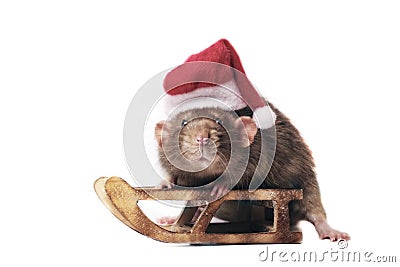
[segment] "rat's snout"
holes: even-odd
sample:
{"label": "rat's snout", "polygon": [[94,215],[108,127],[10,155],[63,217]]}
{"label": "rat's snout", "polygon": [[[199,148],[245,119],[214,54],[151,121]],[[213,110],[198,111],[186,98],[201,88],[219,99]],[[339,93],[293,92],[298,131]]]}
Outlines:
{"label": "rat's snout", "polygon": [[209,138],[204,136],[203,134],[198,134],[196,137],[196,142],[200,145],[204,145],[208,144],[209,140]]}

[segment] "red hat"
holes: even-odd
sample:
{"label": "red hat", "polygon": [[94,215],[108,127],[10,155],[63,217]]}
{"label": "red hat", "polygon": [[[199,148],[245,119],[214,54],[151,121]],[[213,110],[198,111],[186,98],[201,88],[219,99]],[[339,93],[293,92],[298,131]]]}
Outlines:
{"label": "red hat", "polygon": [[[232,45],[226,39],[221,39],[206,49],[197,54],[191,55],[183,64],[172,70],[165,76],[163,86],[167,94],[165,101],[167,113],[169,112],[186,101],[198,98],[202,100],[196,104],[196,108],[211,106],[215,106],[217,101],[223,103],[218,107],[223,107],[238,110],[249,106],[253,111],[253,116],[259,128],[268,128],[274,125],[276,116],[271,109],[267,106],[266,102],[258,93],[249,80],[246,75],[239,57]],[[207,99],[215,100],[210,102]],[[194,108],[191,104],[189,108]]]}

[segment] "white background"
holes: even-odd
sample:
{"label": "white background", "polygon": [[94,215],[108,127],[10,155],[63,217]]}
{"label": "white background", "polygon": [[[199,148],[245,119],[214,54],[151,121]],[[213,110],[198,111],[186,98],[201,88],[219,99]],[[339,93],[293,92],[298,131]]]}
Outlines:
{"label": "white background", "polygon": [[[399,135],[400,45],[400,3],[396,1],[259,1],[251,3],[247,1],[158,1],[1,1],[0,8],[0,170],[1,175],[0,266],[136,266],[138,261],[165,266],[210,265],[267,265],[257,258],[266,245],[230,246],[193,246],[164,244],[139,235],[114,218],[98,200],[92,187],[94,180],[100,176],[118,175],[133,183],[125,164],[122,147],[122,133],[125,113],[136,90],[148,79],[158,72],[181,63],[191,54],[198,52],[223,37],[231,41],[240,55],[248,76],[265,96],[292,119],[303,135],[314,153],[323,200],[330,224],[351,234],[352,239],[348,249],[354,251],[371,251],[381,255],[399,255],[395,246],[399,241],[398,224]],[[268,249],[312,250],[337,249],[334,243],[319,240],[311,225],[304,223],[304,242],[300,245],[274,245]]]}

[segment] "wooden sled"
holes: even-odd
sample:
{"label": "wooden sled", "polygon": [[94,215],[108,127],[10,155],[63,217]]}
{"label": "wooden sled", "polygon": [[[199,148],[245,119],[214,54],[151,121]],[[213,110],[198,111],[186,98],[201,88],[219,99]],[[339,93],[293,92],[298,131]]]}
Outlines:
{"label": "wooden sled", "polygon": [[[176,224],[180,230],[182,225],[186,225],[186,230],[175,232],[173,227],[166,227],[155,224],[142,212],[138,205],[138,200],[205,200],[210,199],[210,191],[204,190],[177,190],[171,189],[137,188],[132,187],[125,181],[118,177],[100,177],[94,184],[95,190],[100,199],[111,212],[120,220],[135,231],[159,241],[173,243],[210,244],[273,243],[302,243],[302,233],[298,231],[291,231],[288,205],[290,201],[302,199],[302,190],[286,190],[259,189],[252,192],[245,190],[233,190],[219,200],[208,203],[195,223],[191,226],[189,223],[197,208],[189,207],[184,208]],[[229,223],[210,223],[212,218],[222,203],[229,200],[250,200],[255,207],[262,208],[262,212],[255,213],[251,222],[244,225]],[[248,231],[257,228],[252,227],[248,228],[249,224],[259,225],[265,223],[263,217],[265,209],[266,200],[273,201],[274,212],[272,225],[268,230],[264,227],[262,231]],[[145,192],[151,190],[151,196]]]}

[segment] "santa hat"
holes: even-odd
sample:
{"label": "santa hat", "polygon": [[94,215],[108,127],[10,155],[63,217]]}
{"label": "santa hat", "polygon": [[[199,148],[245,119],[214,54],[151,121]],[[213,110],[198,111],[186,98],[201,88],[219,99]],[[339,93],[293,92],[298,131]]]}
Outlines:
{"label": "santa hat", "polygon": [[[232,45],[226,39],[222,39],[201,52],[190,56],[183,64],[172,70],[165,76],[163,86],[166,93],[165,106],[168,113],[180,106],[185,107],[185,102],[197,99],[201,101],[194,102],[197,108],[212,106],[218,106],[227,109],[239,110],[249,106],[253,112],[253,118],[259,128],[265,129],[274,125],[276,117],[274,113],[268,106],[265,101],[258,93],[249,80],[246,75],[239,57]],[[193,104],[189,104],[183,109],[194,108]],[[218,101],[223,105],[217,105]]]}

